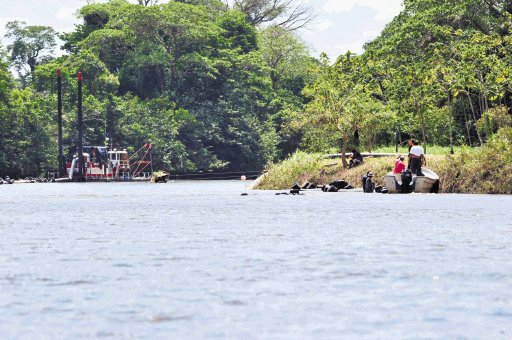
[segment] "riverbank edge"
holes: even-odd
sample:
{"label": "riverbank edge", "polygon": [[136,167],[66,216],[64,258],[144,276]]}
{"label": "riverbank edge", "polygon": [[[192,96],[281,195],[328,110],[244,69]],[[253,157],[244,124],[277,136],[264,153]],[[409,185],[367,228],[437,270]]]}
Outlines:
{"label": "riverbank edge", "polygon": [[[440,193],[479,194],[512,194],[512,129],[490,140],[484,147],[474,148],[465,148],[457,155],[427,155],[427,167],[436,172],[440,177]],[[326,159],[323,155],[298,152],[283,162],[271,165],[266,173],[253,183],[252,188],[260,190],[284,190],[290,188],[292,184],[296,182],[302,185],[307,182],[322,185],[337,180],[345,180],[356,188],[362,187],[361,178],[368,171],[372,171],[377,184],[384,185],[383,176],[393,169],[395,157],[367,157],[362,165],[352,169],[344,169],[340,159]]]}

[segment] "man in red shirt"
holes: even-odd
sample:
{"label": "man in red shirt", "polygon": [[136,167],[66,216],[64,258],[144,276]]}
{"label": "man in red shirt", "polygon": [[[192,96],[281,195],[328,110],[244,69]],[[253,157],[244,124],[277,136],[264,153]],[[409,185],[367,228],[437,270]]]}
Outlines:
{"label": "man in red shirt", "polygon": [[393,173],[397,179],[398,180],[400,181],[401,179],[401,174],[405,169],[406,167],[404,161],[405,157],[402,155],[401,155],[395,160],[395,164],[394,168]]}

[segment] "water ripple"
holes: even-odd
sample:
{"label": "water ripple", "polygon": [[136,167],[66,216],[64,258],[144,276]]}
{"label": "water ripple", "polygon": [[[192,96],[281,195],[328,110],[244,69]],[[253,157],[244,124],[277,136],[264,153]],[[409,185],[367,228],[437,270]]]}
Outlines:
{"label": "water ripple", "polygon": [[512,335],[512,275],[511,198],[506,196],[426,195],[368,195],[350,192],[328,195],[319,191],[308,191],[301,197],[276,196],[274,192],[253,192],[247,198],[239,195],[248,190],[243,182],[177,182],[165,185],[151,185],[139,183],[98,183],[27,186],[9,186],[7,195],[0,195],[0,204],[11,213],[1,215],[0,278],[0,333],[3,338],[178,338],[295,339],[508,338]]}

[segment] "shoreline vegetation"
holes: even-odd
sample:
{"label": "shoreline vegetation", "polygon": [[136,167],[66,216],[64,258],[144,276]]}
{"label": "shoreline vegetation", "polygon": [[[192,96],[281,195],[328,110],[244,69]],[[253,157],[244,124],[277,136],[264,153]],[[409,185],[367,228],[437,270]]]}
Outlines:
{"label": "shoreline vegetation", "polygon": [[[51,26],[30,25],[18,20],[6,22],[5,45],[0,41],[0,175],[14,178],[40,177],[58,170],[63,160],[71,161],[79,145],[104,146],[133,153],[151,139],[153,167],[180,176],[197,173],[247,173],[273,163],[284,163],[272,167],[262,186],[276,188],[288,187],[294,181],[327,181],[331,178],[345,178],[357,186],[362,172],[370,169],[380,177],[392,167],[393,159],[369,159],[363,167],[348,172],[346,158],[341,159],[344,169],[334,161],[320,160],[329,151],[342,149],[345,154],[353,148],[389,153],[395,144],[413,138],[427,146],[428,165],[441,176],[442,192],[510,193],[510,154],[497,138],[486,146],[500,129],[512,127],[512,7],[506,2],[482,0],[405,0],[402,11],[389,22],[378,36],[366,43],[361,55],[347,51],[337,56],[314,55],[293,29],[311,22],[311,13],[301,0],[254,0],[226,1],[214,0],[146,1],[109,0],[101,3],[89,2],[77,11],[78,21],[73,31],[58,34]],[[454,156],[445,157],[453,145],[459,145]],[[296,153],[288,162],[282,160]]]}
{"label": "shoreline vegetation", "polygon": [[[501,130],[488,141],[483,147],[475,148],[461,148],[453,155],[427,155],[427,167],[436,172],[440,177],[440,193],[483,194],[512,194],[512,127]],[[293,183],[297,182],[302,185],[307,182],[323,185],[336,180],[345,180],[356,188],[361,188],[361,177],[368,171],[373,171],[377,184],[383,185],[383,176],[393,169],[395,157],[367,157],[362,165],[351,169],[344,169],[340,159],[327,159],[321,154],[310,154],[303,152],[297,152],[283,162],[269,166],[267,173],[255,184],[254,189],[271,190],[280,190],[290,188]]]}

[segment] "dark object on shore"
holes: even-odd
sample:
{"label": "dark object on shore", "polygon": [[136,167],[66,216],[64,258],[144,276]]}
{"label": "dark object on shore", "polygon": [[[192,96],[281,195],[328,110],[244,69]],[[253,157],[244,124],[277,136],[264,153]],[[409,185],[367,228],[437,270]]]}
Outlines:
{"label": "dark object on shore", "polygon": [[354,189],[354,187],[352,185],[348,184],[348,185],[343,188],[343,189],[348,190]]}
{"label": "dark object on shore", "polygon": [[301,187],[296,181],[291,187],[291,189],[300,190],[301,188]]}
{"label": "dark object on shore", "polygon": [[242,193],[241,196],[248,196],[248,193]]}
{"label": "dark object on shore", "polygon": [[349,183],[343,180],[337,180],[335,181],[334,181],[329,184],[330,186],[334,186],[337,190],[344,189]]}
{"label": "dark object on shore", "polygon": [[389,193],[388,189],[385,187],[383,187],[381,191],[382,194],[386,194]]}
{"label": "dark object on shore", "polygon": [[3,180],[3,184],[14,184],[14,180],[10,179],[10,177],[9,176],[5,176],[5,179]]}
{"label": "dark object on shore", "polygon": [[338,188],[336,186],[330,185],[326,185],[322,187],[322,191],[325,192],[338,192]]}
{"label": "dark object on shore", "polygon": [[377,193],[381,193],[383,188],[382,186],[375,186],[375,192]]}
{"label": "dark object on shore", "polygon": [[316,183],[314,183],[306,182],[302,187],[303,190],[313,189],[317,189],[318,187]]}
{"label": "dark object on shore", "polygon": [[299,192],[301,191],[297,189],[292,189],[291,188],[290,193],[284,192],[277,193],[274,195],[304,195],[304,194]]}
{"label": "dark object on shore", "polygon": [[156,172],[153,174],[152,181],[155,183],[166,183],[168,180],[170,175],[168,174],[170,173],[165,172],[161,171],[163,172]]}

